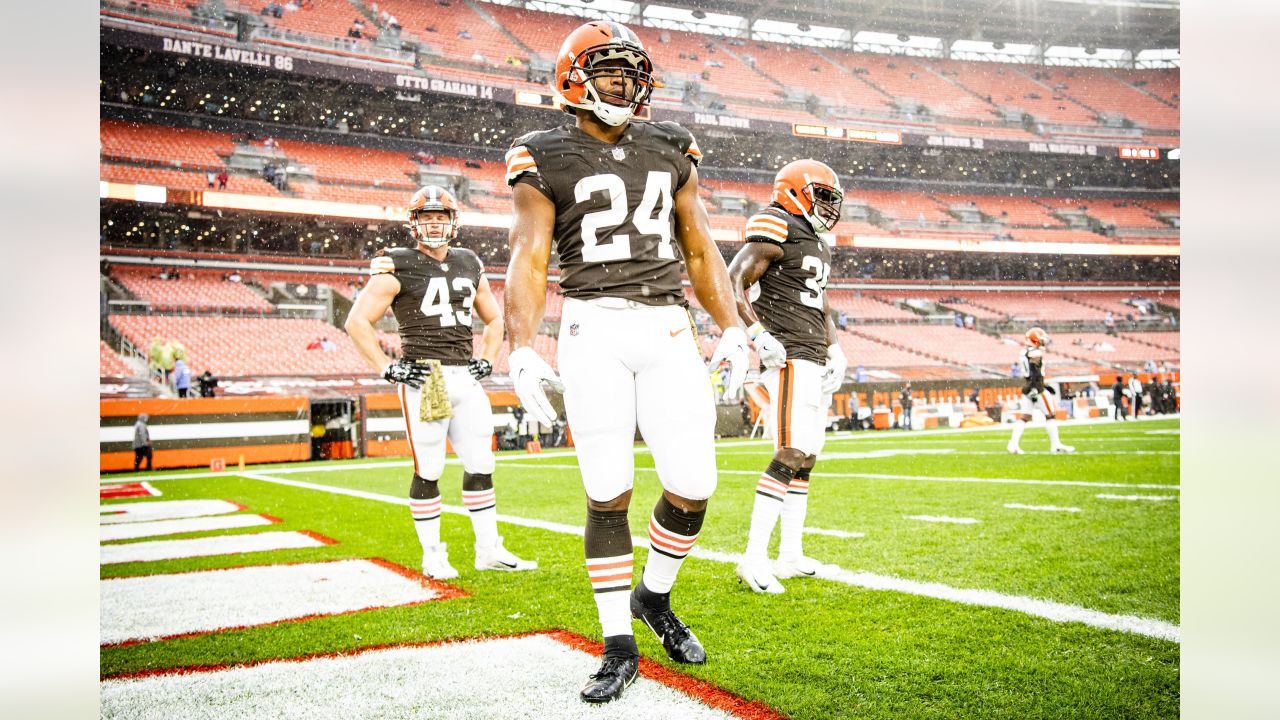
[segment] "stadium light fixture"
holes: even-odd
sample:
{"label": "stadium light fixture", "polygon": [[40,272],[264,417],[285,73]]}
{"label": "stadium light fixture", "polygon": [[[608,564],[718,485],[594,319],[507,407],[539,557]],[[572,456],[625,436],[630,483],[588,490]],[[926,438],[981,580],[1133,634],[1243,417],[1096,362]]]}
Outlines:
{"label": "stadium light fixture", "polygon": [[805,33],[809,32],[811,30],[811,26],[806,23],[798,23],[797,26],[798,31]]}
{"label": "stadium light fixture", "polygon": [[701,20],[707,18],[706,12],[700,9],[696,9],[691,12],[693,18]]}
{"label": "stadium light fixture", "polygon": [[905,43],[910,41],[910,36],[905,33],[899,33],[896,37],[899,42]]}

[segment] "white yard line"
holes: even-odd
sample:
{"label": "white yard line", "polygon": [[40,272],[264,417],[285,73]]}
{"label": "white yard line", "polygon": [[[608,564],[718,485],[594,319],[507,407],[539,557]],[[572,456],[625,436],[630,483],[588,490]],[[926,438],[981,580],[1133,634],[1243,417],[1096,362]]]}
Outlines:
{"label": "white yard line", "polygon": [[[853,586],[879,590],[888,590],[966,604],[1008,609],[1057,622],[1077,622],[1099,628],[1122,631],[1180,643],[1180,630],[1178,626],[1164,621],[1128,615],[1114,615],[1073,605],[984,590],[957,588],[938,583],[922,582],[865,572],[857,573],[826,565],[828,572],[819,571],[819,577]],[[380,494],[272,477],[261,473],[243,473],[243,477],[278,484],[399,505],[408,505],[408,499]],[[583,527],[498,514],[498,520],[508,524],[579,536],[584,535]],[[695,547],[689,555],[700,559],[736,565],[743,558],[738,555]],[[635,536],[632,540],[635,547],[647,547],[648,537]],[[458,514],[466,514],[466,509],[445,505],[445,511]]]}
{"label": "white yard line", "polygon": [[142,522],[100,525],[100,542],[185,533],[235,529],[273,524],[273,519],[260,515],[239,513],[235,514]]}
{"label": "white yard line", "polygon": [[1018,509],[1038,511],[1064,512],[1075,513],[1081,512],[1081,508],[1071,507],[1063,507],[1048,505],[1029,505],[1018,503],[1007,503],[1002,506],[1009,509]]}
{"label": "white yard line", "polygon": [[723,720],[747,716],[714,707],[672,685],[640,675],[620,700],[609,704],[606,711],[578,699],[580,682],[599,667],[600,658],[544,634],[512,638],[487,638],[414,647],[399,647],[193,672],[177,672],[134,679],[105,680],[101,684],[101,716],[161,720],[222,720],[226,718],[381,718],[403,720],[429,717],[484,718],[555,718],[559,720]]}
{"label": "white yard line", "polygon": [[908,519],[926,522],[958,524],[977,524],[981,521],[973,518],[962,518],[946,516],[920,515],[904,516]]}
{"label": "white yard line", "polygon": [[[1177,485],[1097,482],[1092,481],[1052,480],[1035,480],[1031,479],[963,477],[916,475],[905,475],[870,473],[839,473],[814,471],[811,477],[851,478],[936,482],[944,482],[1057,486],[1177,490],[1181,488]],[[757,470],[738,470],[718,469],[719,475],[742,475],[757,476],[761,473]],[[532,464],[527,467],[546,469],[578,469],[578,465],[548,464]],[[655,468],[637,467],[636,472],[657,472]]]}
{"label": "white yard line", "polygon": [[1157,502],[1178,500],[1177,496],[1134,495],[1133,495],[1098,494],[1094,497],[1101,499],[1129,501],[1150,501]]}
{"label": "white yard line", "polygon": [[274,531],[257,533],[172,540],[161,540],[100,546],[100,561],[102,565],[121,563],[179,559],[291,549],[322,547],[325,543],[311,535],[298,532]]}

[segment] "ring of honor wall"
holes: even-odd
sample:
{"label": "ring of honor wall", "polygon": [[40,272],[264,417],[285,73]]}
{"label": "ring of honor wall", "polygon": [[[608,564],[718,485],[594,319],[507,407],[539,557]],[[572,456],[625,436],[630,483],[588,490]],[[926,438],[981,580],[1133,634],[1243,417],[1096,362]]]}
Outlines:
{"label": "ring of honor wall", "polygon": [[100,470],[104,472],[132,470],[134,457],[132,442],[135,422],[139,414],[145,413],[152,443],[154,468],[206,467],[219,458],[229,466],[243,460],[246,464],[275,462],[304,461],[310,459],[310,405],[307,397],[264,397],[258,398],[132,399],[109,399],[100,401]]}

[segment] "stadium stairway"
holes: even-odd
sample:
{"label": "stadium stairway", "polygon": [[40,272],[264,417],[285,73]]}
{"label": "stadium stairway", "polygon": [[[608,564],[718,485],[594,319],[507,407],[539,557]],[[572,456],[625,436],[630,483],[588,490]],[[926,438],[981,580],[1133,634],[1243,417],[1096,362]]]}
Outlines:
{"label": "stadium stairway", "polygon": [[1000,113],[998,108],[984,96],[958,82],[958,81],[937,69],[927,62],[923,62],[919,65],[931,74],[952,85],[961,91],[981,101],[983,105],[989,107],[992,114],[998,117]]}
{"label": "stadium stairway", "polygon": [[1029,81],[1043,88],[1048,92],[1052,94],[1056,94],[1075,104],[1088,110],[1097,118],[1101,118],[1102,114],[1099,110],[1084,103],[1068,94],[1062,90],[1058,90],[1042,81],[1028,74],[1021,68],[1017,66],[1013,66],[1013,71],[1024,77]]}

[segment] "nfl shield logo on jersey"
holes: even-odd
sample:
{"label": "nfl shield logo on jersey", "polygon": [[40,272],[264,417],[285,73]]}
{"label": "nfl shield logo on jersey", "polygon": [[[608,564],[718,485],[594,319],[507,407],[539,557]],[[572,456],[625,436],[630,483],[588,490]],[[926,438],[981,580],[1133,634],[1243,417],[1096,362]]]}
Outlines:
{"label": "nfl shield logo on jersey", "polygon": [[613,158],[620,162],[625,160],[626,154],[624,149],[620,147],[615,147],[612,151]]}
{"label": "nfl shield logo on jersey", "polygon": [[569,328],[569,334],[572,336],[578,336],[579,325],[576,323],[572,323]]}

